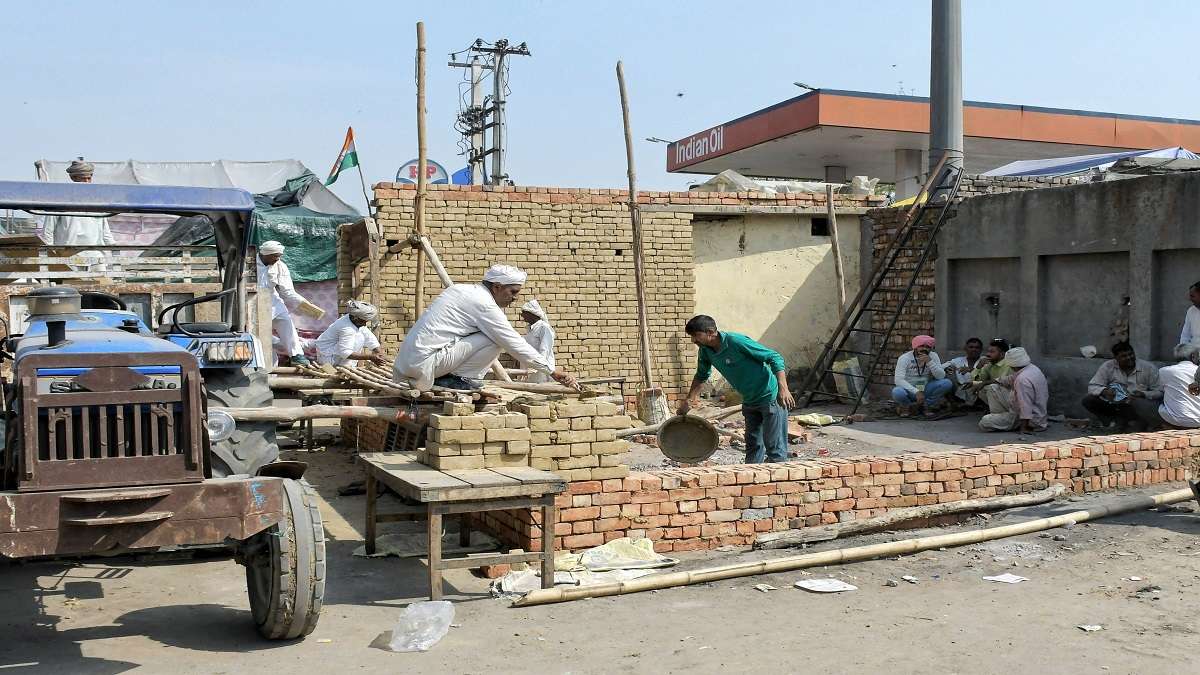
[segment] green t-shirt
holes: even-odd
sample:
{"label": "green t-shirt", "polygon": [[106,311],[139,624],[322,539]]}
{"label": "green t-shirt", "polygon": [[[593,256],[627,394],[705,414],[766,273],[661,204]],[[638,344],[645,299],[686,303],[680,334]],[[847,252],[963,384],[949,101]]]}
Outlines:
{"label": "green t-shirt", "polygon": [[711,377],[711,370],[714,366],[741,396],[745,405],[762,405],[775,400],[778,395],[778,384],[774,373],[785,370],[785,364],[780,354],[742,334],[722,331],[719,335],[721,339],[720,348],[716,350],[700,345],[695,380],[706,381]]}

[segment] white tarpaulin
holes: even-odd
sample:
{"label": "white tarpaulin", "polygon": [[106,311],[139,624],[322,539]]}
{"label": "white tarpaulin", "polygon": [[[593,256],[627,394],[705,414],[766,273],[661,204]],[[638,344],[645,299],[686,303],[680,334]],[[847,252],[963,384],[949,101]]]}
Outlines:
{"label": "white tarpaulin", "polygon": [[1021,160],[1010,163],[983,173],[982,176],[1066,176],[1095,170],[1102,171],[1107,169],[1119,160],[1131,157],[1163,158],[1165,162],[1174,159],[1184,159],[1193,160],[1200,159],[1200,155],[1195,154],[1181,147],[1171,147],[1154,150],[1137,150],[1133,151],[1035,160]]}

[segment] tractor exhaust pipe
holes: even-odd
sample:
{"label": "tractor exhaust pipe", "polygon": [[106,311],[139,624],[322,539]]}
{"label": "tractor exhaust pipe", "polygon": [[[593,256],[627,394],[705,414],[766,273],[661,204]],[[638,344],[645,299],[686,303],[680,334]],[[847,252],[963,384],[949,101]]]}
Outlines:
{"label": "tractor exhaust pipe", "polygon": [[47,324],[47,347],[52,348],[58,346],[66,341],[66,321],[49,321]]}

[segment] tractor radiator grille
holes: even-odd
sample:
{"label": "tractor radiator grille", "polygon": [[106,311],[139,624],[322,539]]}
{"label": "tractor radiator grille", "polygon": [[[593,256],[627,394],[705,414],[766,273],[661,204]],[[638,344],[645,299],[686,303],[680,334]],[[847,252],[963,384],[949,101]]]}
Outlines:
{"label": "tractor radiator grille", "polygon": [[154,403],[43,408],[37,447],[39,461],[56,461],[187,454],[190,444],[183,406],[178,403]]}

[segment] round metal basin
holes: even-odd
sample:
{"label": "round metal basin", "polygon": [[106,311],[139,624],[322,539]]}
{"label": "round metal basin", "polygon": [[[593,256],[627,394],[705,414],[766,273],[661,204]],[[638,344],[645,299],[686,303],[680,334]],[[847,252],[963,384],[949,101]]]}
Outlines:
{"label": "round metal basin", "polygon": [[660,450],[670,459],[683,463],[695,464],[705,461],[714,454],[718,446],[719,436],[714,426],[702,418],[691,416],[674,416],[667,420],[660,429],[657,436]]}

